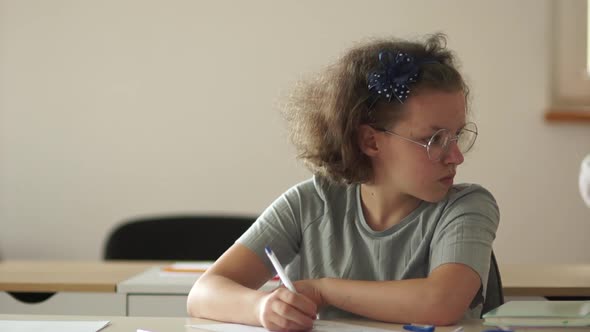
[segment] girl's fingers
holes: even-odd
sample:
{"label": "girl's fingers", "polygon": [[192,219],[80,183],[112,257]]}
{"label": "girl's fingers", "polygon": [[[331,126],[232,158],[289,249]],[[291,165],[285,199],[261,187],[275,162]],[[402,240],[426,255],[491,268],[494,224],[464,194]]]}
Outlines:
{"label": "girl's fingers", "polygon": [[315,319],[317,312],[317,307],[315,303],[311,300],[305,296],[300,294],[294,293],[287,290],[282,290],[278,292],[280,300],[292,306],[304,314],[313,319]]}
{"label": "girl's fingers", "polygon": [[299,330],[306,329],[311,329],[313,326],[314,320],[306,314],[298,310],[298,309],[287,303],[279,301],[273,303],[272,309],[276,315],[284,319],[274,323],[279,323],[285,324],[284,328],[289,329],[295,329]]}

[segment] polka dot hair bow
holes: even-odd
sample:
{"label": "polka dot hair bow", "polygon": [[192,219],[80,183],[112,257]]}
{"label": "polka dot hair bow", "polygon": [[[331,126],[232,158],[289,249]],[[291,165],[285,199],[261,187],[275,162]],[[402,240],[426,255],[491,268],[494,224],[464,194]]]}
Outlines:
{"label": "polka dot hair bow", "polygon": [[435,63],[436,61],[429,60],[427,61],[418,61],[413,57],[405,53],[398,52],[394,57],[392,53],[383,51],[379,53],[379,58],[382,68],[369,73],[368,78],[368,88],[372,95],[370,102],[371,108],[379,99],[383,99],[387,102],[390,102],[394,96],[399,102],[403,104],[410,94],[410,84],[416,82],[420,73],[420,65],[426,63]]}

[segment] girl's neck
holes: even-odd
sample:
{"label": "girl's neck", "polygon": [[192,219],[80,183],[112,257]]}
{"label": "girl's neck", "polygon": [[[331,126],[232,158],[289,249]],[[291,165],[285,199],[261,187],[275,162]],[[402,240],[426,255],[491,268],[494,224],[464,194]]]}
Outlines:
{"label": "girl's neck", "polygon": [[374,231],[383,231],[399,223],[403,218],[407,216],[418,207],[421,201],[417,198],[400,192],[392,191],[390,186],[385,186],[372,183],[365,183],[360,185],[362,207],[364,216],[367,223]]}

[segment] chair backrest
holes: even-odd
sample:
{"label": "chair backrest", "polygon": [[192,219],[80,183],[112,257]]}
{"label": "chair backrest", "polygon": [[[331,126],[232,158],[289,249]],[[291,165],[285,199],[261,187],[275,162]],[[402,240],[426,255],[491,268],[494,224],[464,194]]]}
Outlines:
{"label": "chair backrest", "polygon": [[492,251],[490,264],[490,268],[487,285],[486,295],[482,310],[482,315],[493,309],[497,308],[504,303],[504,298],[501,278],[497,262],[494,254]]}
{"label": "chair backrest", "polygon": [[121,223],[112,230],[105,243],[103,259],[109,260],[215,260],[225,252],[255,221],[257,217],[249,216],[167,216],[136,219]]}

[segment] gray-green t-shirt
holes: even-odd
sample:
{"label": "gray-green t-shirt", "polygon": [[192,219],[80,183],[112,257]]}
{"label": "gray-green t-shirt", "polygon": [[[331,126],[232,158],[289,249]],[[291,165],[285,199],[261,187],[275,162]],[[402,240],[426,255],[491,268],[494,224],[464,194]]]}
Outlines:
{"label": "gray-green t-shirt", "polygon": [[[394,226],[384,231],[374,231],[366,223],[361,206],[359,184],[345,185],[332,183],[321,177],[316,176],[311,179],[294,186],[276,200],[237,241],[252,250],[266,263],[269,270],[275,271],[263,250],[266,245],[270,246],[282,264],[287,265],[287,273],[292,280],[313,279],[327,277],[360,280],[385,281],[427,277],[436,267],[446,263],[461,263],[470,267],[480,275],[482,285],[464,318],[479,318],[488,277],[492,245],[499,222],[499,211],[493,196],[479,185],[469,184],[455,185],[442,201],[435,203],[422,202],[416,209]],[[319,314],[322,319],[349,317],[354,315],[334,307],[324,307]]]}

